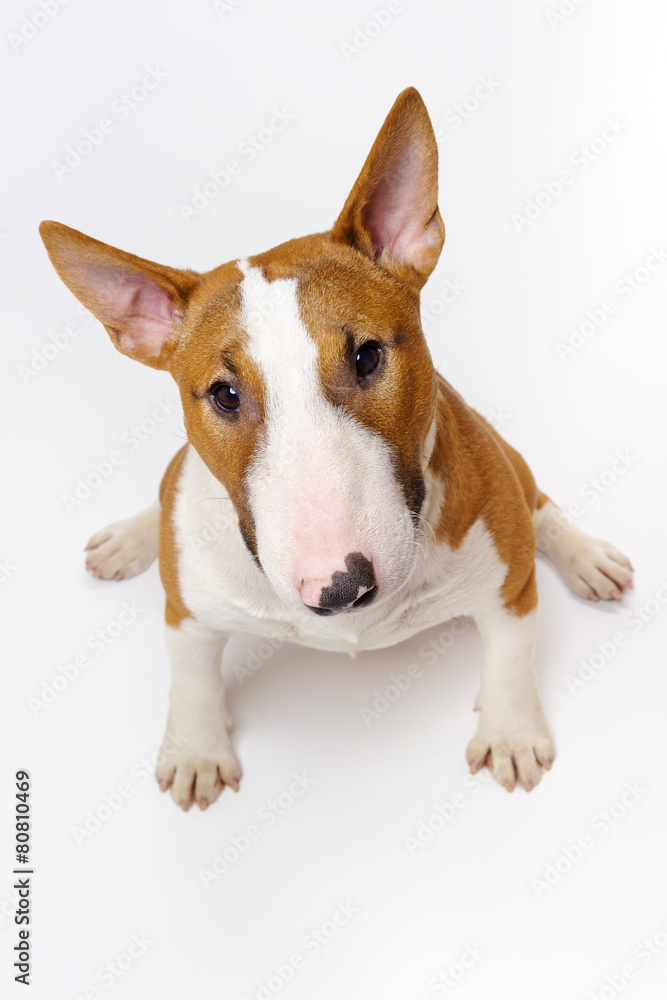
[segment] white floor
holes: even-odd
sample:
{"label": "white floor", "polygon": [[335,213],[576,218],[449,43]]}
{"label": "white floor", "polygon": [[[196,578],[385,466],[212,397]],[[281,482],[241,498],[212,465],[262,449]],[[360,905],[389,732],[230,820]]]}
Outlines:
{"label": "white floor", "polygon": [[[15,1],[3,9],[6,54],[0,74],[5,95],[2,220],[5,475],[0,550],[4,646],[1,712],[3,821],[0,825],[0,973],[6,997],[25,995],[13,979],[13,792],[15,771],[27,768],[32,778],[32,997],[229,1000],[415,1000],[453,995],[472,1000],[659,1000],[667,984],[665,733],[667,572],[664,490],[667,233],[664,118],[666,13],[659,3],[540,2],[452,4],[423,1],[370,5],[240,0],[230,3],[67,4],[43,22],[42,6]],[[455,637],[445,625],[392,650],[349,658],[285,646],[272,652],[247,636],[234,637],[223,659],[244,775],[239,796],[228,791],[208,812],[183,814],[157,791],[149,770],[165,721],[168,682],[158,570],[119,584],[87,579],[81,550],[92,531],[147,504],[183,435],[175,388],[166,376],[122,359],[57,279],[36,236],[39,220],[52,217],[142,256],[199,269],[331,225],[396,94],[410,83],[420,88],[439,130],[446,251],[423,296],[425,331],[441,371],[529,460],[543,490],[577,511],[577,523],[626,550],[637,568],[635,592],[620,605],[596,607],[573,598],[547,563],[538,566],[542,609],[539,670],[543,701],[559,748],[555,767],[530,795],[467,776],[464,751],[473,730],[480,650],[472,628]],[[393,703],[377,700],[395,681],[413,663],[421,673]],[[284,123],[251,158],[246,138],[269,127],[277,108]],[[77,504],[63,499],[97,468],[101,484]],[[242,167],[221,192],[208,177],[233,159]],[[86,138],[98,140],[79,165],[68,150]],[[423,644],[438,643],[437,663]]]}

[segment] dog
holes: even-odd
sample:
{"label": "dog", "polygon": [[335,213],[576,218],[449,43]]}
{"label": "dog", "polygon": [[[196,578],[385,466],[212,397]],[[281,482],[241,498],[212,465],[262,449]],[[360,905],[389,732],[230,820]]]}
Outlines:
{"label": "dog", "polygon": [[238,792],[241,769],[233,748],[220,664],[225,641],[233,630],[279,638],[321,649],[352,652],[386,647],[455,617],[472,617],[481,634],[483,650],[478,729],[466,751],[472,773],[486,766],[501,786],[531,789],[555,760],[554,744],[540,703],[534,667],[538,606],[535,566],[536,548],[549,555],[573,592],[582,598],[618,600],[632,584],[633,566],[616,548],[579,530],[537,486],[525,461],[434,369],[420,323],[420,292],[438,260],[446,235],[438,206],[437,147],[427,110],[418,92],[410,87],[398,96],[332,229],[200,273],[163,266],[106,245],[57,222],[43,222],[40,231],[52,264],[76,297],[105,326],[116,348],[130,358],[171,373],[180,389],[188,441],[171,462],[163,479],[157,504],[92,536],[87,547],[87,567],[96,577],[119,580],[142,572],[158,557],[166,599],[166,635],[172,676],[167,731],[155,772],[159,784],[186,811],[194,801],[204,810],[227,785]]}

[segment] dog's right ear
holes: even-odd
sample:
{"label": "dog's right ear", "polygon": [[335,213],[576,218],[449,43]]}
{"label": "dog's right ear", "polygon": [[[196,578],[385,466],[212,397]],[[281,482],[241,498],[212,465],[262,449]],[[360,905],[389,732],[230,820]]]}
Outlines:
{"label": "dog's right ear", "polygon": [[165,369],[190,296],[199,283],[200,277],[196,272],[177,270],[148,261],[112,247],[57,222],[45,221],[40,224],[40,233],[52,263],[60,277],[84,306],[102,322],[119,351],[152,367]]}

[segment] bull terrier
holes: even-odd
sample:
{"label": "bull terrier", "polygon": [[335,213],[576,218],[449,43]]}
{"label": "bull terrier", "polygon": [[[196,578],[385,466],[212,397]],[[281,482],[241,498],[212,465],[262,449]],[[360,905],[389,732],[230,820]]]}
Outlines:
{"label": "bull terrier", "polygon": [[525,461],[434,369],[420,322],[420,292],[437,263],[446,235],[437,202],[437,148],[430,119],[419,93],[411,87],[398,96],[332,229],[200,273],[163,266],[119,250],[56,222],[42,222],[41,235],[56,271],[79,300],[104,325],[118,351],[149,366],[170,371],[180,390],[188,441],[169,464],[155,505],[92,536],[87,547],[87,568],[98,578],[119,580],[142,572],[158,557],[166,598],[166,633],[172,677],[167,732],[182,737],[161,753],[155,777],[179,806],[207,808],[227,785],[238,791],[241,769],[232,745],[220,665],[223,647],[232,630],[283,639],[320,649],[353,652],[386,647],[455,617],[472,617],[482,635],[483,653],[477,730],[466,751],[472,773],[486,766],[503,787],[531,789],[555,760],[554,744],[540,703],[533,660],[538,614],[535,563],[536,548],[552,559],[572,591],[581,598],[617,600],[632,583],[632,564],[619,550],[577,529],[537,486]]}

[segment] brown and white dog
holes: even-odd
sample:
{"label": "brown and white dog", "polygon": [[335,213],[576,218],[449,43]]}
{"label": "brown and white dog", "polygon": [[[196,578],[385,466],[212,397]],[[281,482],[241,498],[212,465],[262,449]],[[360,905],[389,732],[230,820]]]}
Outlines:
{"label": "brown and white dog", "polygon": [[502,786],[532,788],[555,759],[553,742],[539,700],[533,661],[538,616],[535,571],[536,546],[550,555],[574,593],[587,599],[618,599],[632,583],[632,566],[617,549],[567,524],[557,508],[536,486],[527,464],[434,370],[420,323],[420,290],[436,265],[446,234],[437,204],[437,147],[427,111],[416,89],[402,92],[389,114],[337,221],[330,231],[293,240],[253,257],[232,261],[203,274],[167,267],[124,253],[56,222],[43,222],[41,235],[59,276],[106,328],[117,350],[150,366],[168,370],[179,385],[189,441],[166,469],[158,504],[93,536],[87,547],[87,567],[96,577],[120,579],[145,571],[158,554],[166,598],[166,629],[172,676],[167,732],[181,734],[181,749],[163,753],[156,772],[159,783],[185,809],[193,800],[205,809],[227,784],[236,789],[242,772],[232,747],[220,663],[223,646],[231,630],[276,637],[327,650],[355,651],[388,646],[457,616],[472,616],[484,641],[478,729],[466,752],[472,772],[486,765]]}

